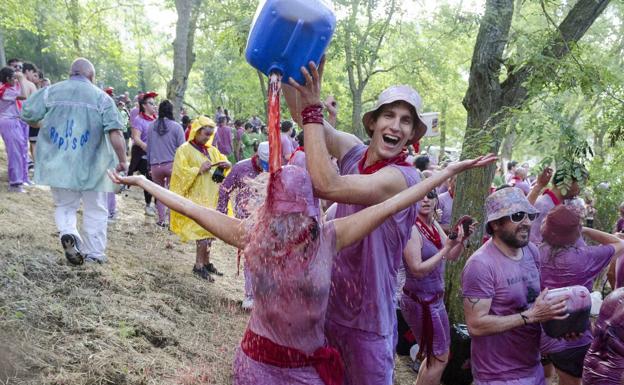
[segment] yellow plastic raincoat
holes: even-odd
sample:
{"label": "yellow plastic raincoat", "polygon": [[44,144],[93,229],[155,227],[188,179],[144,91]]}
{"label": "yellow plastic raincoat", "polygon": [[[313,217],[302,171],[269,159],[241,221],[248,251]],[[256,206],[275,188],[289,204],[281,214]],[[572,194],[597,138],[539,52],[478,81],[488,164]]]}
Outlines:
{"label": "yellow plastic raincoat", "polygon": [[[214,164],[223,161],[227,161],[227,157],[220,153],[218,149],[211,145],[214,135],[209,140],[206,145],[208,157],[194,147],[191,143],[199,129],[204,126],[216,126],[212,120],[203,116],[193,122],[189,136],[189,140],[177,149],[174,160],[170,186],[170,190],[196,203],[209,208],[216,208],[219,194],[219,184],[213,181],[212,177],[216,167],[211,168],[209,172],[199,175],[200,166],[205,162],[209,161]],[[209,238],[214,238],[214,236],[189,218],[172,210],[170,226],[172,231],[178,235],[182,241],[199,240]],[[226,176],[230,170],[225,171]]]}

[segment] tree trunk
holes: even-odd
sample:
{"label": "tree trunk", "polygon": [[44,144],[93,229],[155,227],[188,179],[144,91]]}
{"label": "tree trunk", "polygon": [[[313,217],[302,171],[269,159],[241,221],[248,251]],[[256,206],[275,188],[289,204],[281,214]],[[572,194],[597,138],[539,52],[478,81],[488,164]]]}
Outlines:
{"label": "tree trunk", "polygon": [[82,51],[80,41],[80,34],[82,33],[80,25],[80,5],[78,0],[70,0],[68,12],[71,25],[71,33],[72,41],[74,48],[74,55],[78,57],[82,55]]}
{"label": "tree trunk", "polygon": [[[508,107],[518,108],[524,104],[528,97],[528,91],[525,87],[526,82],[534,72],[554,69],[557,60],[568,54],[570,45],[580,39],[598,16],[602,13],[610,0],[579,0],[558,27],[558,33],[542,51],[542,55],[554,59],[550,67],[530,61],[511,74],[501,84],[499,77],[503,60],[502,54],[507,44],[514,6],[514,0],[487,0],[473,55],[468,89],[464,101],[464,105],[468,112],[467,126],[463,142],[462,157],[464,159],[491,152],[498,153],[504,132],[501,126],[508,114]],[[445,299],[451,322],[461,322],[464,318],[461,294],[461,273],[467,257],[479,247],[485,225],[484,221],[485,215],[484,202],[494,175],[495,165],[488,167],[469,171],[460,175],[457,182],[453,210],[453,221],[465,213],[474,216],[482,225],[473,237],[472,243],[463,257],[453,264],[447,265],[446,276],[447,290]]]}
{"label": "tree trunk", "polygon": [[[500,157],[502,161],[512,161],[514,143],[516,139],[515,122],[512,122],[503,140],[502,145]],[[503,169],[506,171],[506,168]]]}
{"label": "tree trunk", "polygon": [[448,109],[448,100],[445,100],[441,109],[440,114],[441,114],[439,123],[440,137],[440,149],[438,162],[440,163],[446,159],[445,146],[446,148],[446,129],[447,121],[446,116]]}
{"label": "tree trunk", "polygon": [[362,92],[356,89],[355,92],[352,92],[352,133],[360,138],[365,139],[367,138],[367,134],[362,127],[362,123],[361,119],[362,115]]}
{"label": "tree trunk", "polygon": [[195,55],[193,51],[195,33],[201,0],[176,0],[175,2],[178,19],[176,25],[176,36],[173,44],[174,52],[174,65],[172,79],[167,85],[167,98],[174,104],[174,116],[177,120],[183,107],[184,98],[188,82],[188,77],[195,60]]}
{"label": "tree trunk", "polygon": [[4,67],[5,65],[6,67],[6,55],[4,41],[4,33],[1,28],[0,31],[0,66]]}

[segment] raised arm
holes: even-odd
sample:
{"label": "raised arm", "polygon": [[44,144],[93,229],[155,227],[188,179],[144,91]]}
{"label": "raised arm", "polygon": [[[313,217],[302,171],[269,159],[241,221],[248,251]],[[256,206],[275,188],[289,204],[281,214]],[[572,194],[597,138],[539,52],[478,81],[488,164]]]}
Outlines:
{"label": "raised arm", "polygon": [[535,184],[527,196],[527,200],[533,205],[536,201],[545,187],[549,184],[553,171],[551,167],[546,167],[538,177]]}
{"label": "raised arm", "polygon": [[624,241],[618,237],[614,235],[591,228],[583,227],[582,234],[587,237],[594,241],[604,245],[612,245],[615,250],[613,258],[617,258],[624,253]]}
{"label": "raised arm", "polygon": [[227,216],[213,209],[206,208],[191,201],[146,179],[144,176],[133,176],[123,177],[115,172],[108,171],[109,176],[113,182],[118,184],[135,185],[143,189],[151,194],[159,201],[171,209],[191,219],[223,241],[231,245],[240,249],[245,249],[245,230],[241,220]]}
{"label": "raised arm", "polygon": [[336,248],[338,251],[360,240],[374,230],[386,220],[390,216],[414,204],[425,196],[429,192],[442,183],[448,178],[463,171],[473,168],[485,166],[497,160],[496,156],[490,154],[486,156],[459,162],[450,165],[441,172],[436,174],[376,205],[367,208],[349,216],[337,219],[334,221],[336,232]]}

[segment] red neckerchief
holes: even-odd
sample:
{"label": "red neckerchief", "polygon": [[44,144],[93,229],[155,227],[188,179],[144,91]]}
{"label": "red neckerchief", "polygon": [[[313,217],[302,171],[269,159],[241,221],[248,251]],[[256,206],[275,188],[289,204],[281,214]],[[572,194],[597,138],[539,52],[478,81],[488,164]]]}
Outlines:
{"label": "red neckerchief", "polygon": [[298,146],[295,150],[291,155],[289,159],[289,161],[294,158],[295,154],[300,151],[300,152],[304,152],[305,154],[304,147],[302,146]]}
{"label": "red neckerchief", "polygon": [[189,142],[193,147],[199,151],[204,155],[207,157],[209,157],[207,148],[205,145],[201,145],[195,142],[195,140],[194,139]]}
{"label": "red neckerchief", "polygon": [[557,206],[561,204],[561,202],[550,189],[546,189],[543,194],[544,195],[548,195],[551,199],[553,203]]}
{"label": "red neckerchief", "polygon": [[523,179],[517,176],[513,176],[512,179],[514,181],[522,181]]}
{"label": "red neckerchief", "polygon": [[372,165],[367,167],[363,167],[366,162],[368,153],[368,148],[362,158],[358,164],[359,174],[372,174],[376,172],[386,166],[392,164],[400,166],[410,166],[410,164],[405,161],[408,155],[407,151],[403,151],[398,155],[392,158],[378,161]]}
{"label": "red neckerchief", "polygon": [[151,116],[144,113],[145,112],[140,112],[139,115],[145,120],[150,121],[154,121],[156,119],[156,115],[151,115]]}
{"label": "red neckerchief", "polygon": [[257,154],[255,155],[253,155],[251,159],[252,165],[255,171],[260,174],[264,170],[257,164],[260,162],[259,157]]}
{"label": "red neckerchief", "polygon": [[448,191],[450,197],[453,199],[454,199],[454,192],[451,192],[451,190],[447,190],[447,193]]}
{"label": "red neckerchief", "polygon": [[430,227],[425,224],[418,216],[415,223],[415,224],[419,229],[422,234],[439,249],[443,248],[442,247],[442,243],[440,235],[436,227],[433,225]]}

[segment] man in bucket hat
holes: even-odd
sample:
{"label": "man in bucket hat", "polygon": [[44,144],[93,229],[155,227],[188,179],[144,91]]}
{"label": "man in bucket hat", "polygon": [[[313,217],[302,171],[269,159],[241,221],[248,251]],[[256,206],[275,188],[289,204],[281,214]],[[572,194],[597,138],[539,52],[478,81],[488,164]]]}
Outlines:
{"label": "man in bucket hat", "polygon": [[[306,81],[305,87],[291,79],[290,83],[298,92],[285,86],[285,95],[293,117],[301,117],[306,151],[306,161],[317,197],[338,203],[335,218],[342,218],[385,200],[420,181],[418,171],[406,161],[408,144],[418,142],[428,129],[419,116],[422,106],[421,98],[415,90],[408,86],[393,86],[382,92],[374,108],[363,115],[362,121],[371,141],[368,147],[353,135],[336,130],[323,120],[320,98],[321,76],[314,63],[309,63],[310,72],[302,68]],[[415,205],[393,215],[361,241],[341,251],[334,259],[325,333],[330,344],[338,348],[345,363],[345,384],[391,385],[393,381],[394,351],[397,340],[397,324],[394,298],[397,282],[397,274],[404,249],[410,237],[410,231],[418,213]],[[338,160],[339,174],[330,161],[330,155]],[[306,108],[299,112],[298,103]]]}
{"label": "man in bucket hat", "polygon": [[564,319],[566,297],[550,300],[545,299],[548,289],[540,292],[539,251],[535,245],[529,242],[531,223],[540,212],[530,204],[520,189],[510,186],[495,192],[486,199],[486,230],[492,237],[469,258],[462,275],[465,319],[472,339],[471,350],[471,362],[475,385],[505,384],[526,385],[544,385],[544,375],[540,360],[539,348],[540,338],[540,323],[552,319]]}

